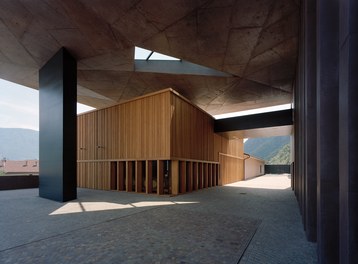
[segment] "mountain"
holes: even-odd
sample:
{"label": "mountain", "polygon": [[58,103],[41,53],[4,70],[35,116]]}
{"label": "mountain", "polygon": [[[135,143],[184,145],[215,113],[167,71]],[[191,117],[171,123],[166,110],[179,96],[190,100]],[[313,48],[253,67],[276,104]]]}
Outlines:
{"label": "mountain", "polygon": [[5,158],[9,160],[18,160],[35,159],[39,159],[39,132],[34,130],[27,129],[13,128],[0,128],[0,159]]}
{"label": "mountain", "polygon": [[290,144],[286,144],[279,150],[277,154],[270,159],[267,164],[276,164],[274,165],[281,164],[286,164],[286,165],[290,164]]}
{"label": "mountain", "polygon": [[[260,158],[264,160],[269,164],[274,164],[270,161],[277,162],[284,162],[283,159],[288,159],[289,164],[290,150],[290,136],[276,136],[278,137],[258,138],[251,138],[246,141],[244,145],[244,152],[256,157]],[[277,164],[283,164],[281,163],[274,163]]]}

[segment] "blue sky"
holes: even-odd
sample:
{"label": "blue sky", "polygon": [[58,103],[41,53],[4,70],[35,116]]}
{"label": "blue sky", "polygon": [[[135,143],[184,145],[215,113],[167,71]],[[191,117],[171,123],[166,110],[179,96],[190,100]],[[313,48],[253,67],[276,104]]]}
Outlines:
{"label": "blue sky", "polygon": [[[0,79],[0,127],[7,128],[25,128],[39,131],[39,104],[38,100],[39,94],[38,90],[33,89],[13,83]],[[94,108],[92,108],[81,104],[77,104],[77,113],[88,111]]]}

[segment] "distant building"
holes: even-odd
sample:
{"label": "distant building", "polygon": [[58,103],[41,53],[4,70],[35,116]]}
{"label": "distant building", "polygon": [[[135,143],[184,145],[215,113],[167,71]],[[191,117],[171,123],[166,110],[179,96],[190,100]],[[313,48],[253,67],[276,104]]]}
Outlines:
{"label": "distant building", "polygon": [[260,176],[265,174],[265,161],[259,158],[249,155],[245,153],[246,156],[244,164],[244,170],[245,180],[248,179],[255,177]]}
{"label": "distant building", "polygon": [[25,160],[17,161],[2,159],[0,162],[0,172],[5,175],[19,175],[34,174],[38,174],[39,172],[39,161],[37,160]]}

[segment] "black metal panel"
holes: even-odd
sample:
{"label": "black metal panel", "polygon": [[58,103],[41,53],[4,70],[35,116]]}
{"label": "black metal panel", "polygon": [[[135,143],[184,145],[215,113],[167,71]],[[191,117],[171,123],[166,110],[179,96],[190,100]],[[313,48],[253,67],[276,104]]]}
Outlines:
{"label": "black metal panel", "polygon": [[319,263],[339,263],[339,245],[340,241],[339,218],[339,146],[338,142],[339,132],[339,63],[339,1],[331,0],[317,0],[317,95],[317,198],[317,247],[319,259]]}
{"label": "black metal panel", "polygon": [[1,176],[0,179],[0,190],[8,190],[19,189],[34,188],[38,188],[39,186],[39,179],[38,175],[12,175],[10,176]]}
{"label": "black metal panel", "polygon": [[252,115],[235,117],[216,120],[215,119],[214,130],[216,133],[221,132],[225,132],[241,130],[253,129],[258,128],[273,127],[291,125],[293,124],[293,113],[291,109],[288,110],[284,110]]}
{"label": "black metal panel", "polygon": [[339,115],[340,119],[339,126],[339,188],[340,192],[339,215],[340,260],[339,263],[357,263],[358,257],[358,171],[357,167],[358,161],[358,109],[357,105],[358,97],[358,78],[357,74],[358,64],[358,2],[355,0],[347,0],[345,1],[340,1],[340,18],[340,59],[339,92],[340,104]]}
{"label": "black metal panel", "polygon": [[291,166],[289,165],[265,165],[265,173],[268,174],[280,174],[285,173],[290,174],[291,172]]}
{"label": "black metal panel", "polygon": [[317,65],[316,60],[316,18],[316,0],[306,0],[302,3],[302,7],[306,15],[303,20],[304,26],[305,38],[300,41],[304,41],[304,63],[305,71],[303,76],[304,80],[304,93],[305,101],[304,110],[305,112],[304,117],[305,131],[304,129],[305,147],[304,176],[305,186],[304,190],[306,203],[304,212],[305,222],[305,229],[307,237],[309,241],[317,241],[317,158],[317,135],[316,104],[317,100],[316,93],[316,69]]}
{"label": "black metal panel", "polygon": [[77,68],[76,61],[63,47],[41,68],[39,76],[40,87],[39,92],[40,116],[40,131],[39,135],[40,147],[40,169],[39,174],[40,178],[39,193],[41,197],[63,202],[77,198],[76,183],[76,128],[77,130],[76,117],[77,85]]}

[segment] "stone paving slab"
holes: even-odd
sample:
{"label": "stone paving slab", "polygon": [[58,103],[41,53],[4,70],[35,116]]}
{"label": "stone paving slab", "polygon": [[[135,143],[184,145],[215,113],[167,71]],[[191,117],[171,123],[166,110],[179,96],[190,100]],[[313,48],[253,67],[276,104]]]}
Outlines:
{"label": "stone paving slab", "polygon": [[261,221],[245,218],[239,218],[235,216],[201,213],[179,209],[180,205],[169,207],[162,207],[144,211],[64,234],[55,236],[18,247],[0,252],[0,263],[237,263]]}
{"label": "stone paving slab", "polygon": [[306,240],[296,199],[290,187],[289,175],[268,175],[224,186],[206,189],[174,197],[149,195],[133,193],[78,189],[78,199],[69,203],[61,203],[39,198],[37,189],[9,191],[0,191],[0,263],[238,263],[242,264],[307,263],[317,263],[316,245]]}

